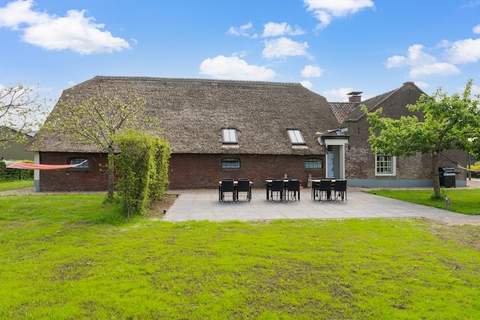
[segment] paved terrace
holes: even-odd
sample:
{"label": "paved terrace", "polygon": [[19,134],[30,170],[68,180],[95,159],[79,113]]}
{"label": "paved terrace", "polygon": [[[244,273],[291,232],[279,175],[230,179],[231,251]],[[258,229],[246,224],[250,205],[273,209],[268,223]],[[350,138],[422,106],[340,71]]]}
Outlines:
{"label": "paved terrace", "polygon": [[358,191],[349,192],[347,202],[320,202],[311,200],[309,189],[302,190],[301,201],[284,203],[265,201],[265,191],[257,188],[253,193],[252,202],[227,203],[218,203],[218,190],[192,190],[178,191],[179,197],[165,215],[164,220],[173,221],[205,220],[216,221],[236,220],[245,221],[281,219],[336,219],[359,218],[405,218],[410,217],[431,219],[439,222],[451,224],[480,224],[480,216],[472,216],[449,212],[448,211],[368,194]]}

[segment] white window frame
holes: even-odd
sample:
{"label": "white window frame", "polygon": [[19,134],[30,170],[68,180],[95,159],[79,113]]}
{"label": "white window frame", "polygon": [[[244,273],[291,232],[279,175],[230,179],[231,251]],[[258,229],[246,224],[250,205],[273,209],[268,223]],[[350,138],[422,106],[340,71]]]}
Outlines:
{"label": "white window frame", "polygon": [[222,129],[222,140],[223,144],[238,144],[238,141],[237,130],[233,128],[226,128]]}
{"label": "white window frame", "polygon": [[287,132],[292,145],[306,145],[304,138],[300,130],[298,129],[287,129]]}
{"label": "white window frame", "polygon": [[397,174],[396,170],[397,162],[397,157],[395,156],[391,156],[392,160],[392,173],[379,173],[378,170],[378,161],[377,157],[380,156],[389,156],[387,155],[379,154],[375,154],[375,159],[374,157],[375,165],[375,176],[396,176]]}

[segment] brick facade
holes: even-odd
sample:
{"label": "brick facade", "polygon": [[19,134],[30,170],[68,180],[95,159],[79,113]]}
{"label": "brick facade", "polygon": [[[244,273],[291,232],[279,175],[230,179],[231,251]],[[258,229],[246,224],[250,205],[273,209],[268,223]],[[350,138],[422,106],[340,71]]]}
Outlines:
{"label": "brick facade", "polygon": [[71,159],[89,159],[89,169],[76,169],[62,170],[40,171],[40,181],[39,186],[41,192],[70,191],[103,191],[107,189],[107,172],[106,168],[107,158],[106,154],[102,154],[94,153],[90,154],[80,153],[41,153],[40,154],[40,163],[51,164],[68,164]]}
{"label": "brick facade", "polygon": [[[244,178],[253,181],[255,187],[263,187],[266,178],[282,178],[286,174],[288,177],[301,179],[302,183],[306,184],[309,176],[321,178],[325,176],[324,161],[324,156],[264,155],[242,155],[238,156],[230,155],[175,154],[173,154],[171,159],[170,168],[170,188],[177,189],[216,187],[220,179],[237,178]],[[239,159],[241,166],[239,170],[222,169],[221,164],[222,159]],[[304,168],[304,161],[308,159],[321,159],[323,168],[319,169],[308,170]]]}
{"label": "brick facade", "polygon": [[[375,156],[372,152],[368,140],[369,134],[368,130],[369,126],[365,116],[359,120],[354,122],[346,122],[345,124],[348,129],[349,141],[349,147],[346,152],[346,179],[369,180],[372,187],[372,180],[379,181],[378,186],[382,186],[382,181],[390,181],[394,180],[398,181],[403,180],[412,182],[414,180],[427,183],[431,178],[431,156],[419,154],[411,157],[401,157],[397,158],[396,176],[375,176]],[[410,113],[405,106],[416,102],[421,92],[412,91],[408,94],[392,96],[388,106],[384,107],[383,115],[392,118],[398,118]],[[467,156],[466,152],[456,151],[450,151],[443,154],[447,157],[440,157],[440,166],[456,167],[455,162],[466,166]],[[457,180],[466,180],[466,174],[462,170],[457,176]],[[408,186],[399,182],[397,185],[393,182],[390,186]],[[421,186],[419,184],[410,186]],[[447,160],[452,159],[454,162]]]}
{"label": "brick facade", "polygon": [[[220,179],[235,178],[244,178],[252,180],[255,187],[263,188],[266,178],[282,178],[285,174],[289,177],[299,179],[306,185],[310,174],[313,178],[321,178],[325,177],[324,156],[266,155],[227,155],[191,154],[172,154],[170,165],[170,189],[216,188]],[[87,170],[76,170],[42,171],[40,178],[40,191],[102,191],[107,189],[106,160],[106,155],[100,154],[54,153],[41,153],[40,158],[41,163],[56,164],[66,164],[71,158],[85,158],[89,160],[91,167]],[[240,159],[240,169],[222,169],[221,164],[222,159]],[[319,159],[322,163],[322,169],[304,169],[304,161],[308,159]]]}

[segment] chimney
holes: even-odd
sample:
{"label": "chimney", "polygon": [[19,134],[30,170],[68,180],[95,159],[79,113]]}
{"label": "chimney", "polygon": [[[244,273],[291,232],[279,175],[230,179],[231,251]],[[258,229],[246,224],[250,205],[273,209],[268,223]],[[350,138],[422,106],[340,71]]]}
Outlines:
{"label": "chimney", "polygon": [[349,93],[346,94],[349,96],[349,102],[352,103],[360,103],[362,100],[362,96],[361,96],[363,92],[357,91],[353,91]]}

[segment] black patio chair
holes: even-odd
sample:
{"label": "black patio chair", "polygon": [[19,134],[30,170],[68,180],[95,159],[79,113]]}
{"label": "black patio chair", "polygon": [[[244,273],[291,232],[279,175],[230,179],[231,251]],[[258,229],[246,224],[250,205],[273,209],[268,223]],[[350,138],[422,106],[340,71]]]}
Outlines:
{"label": "black patio chair", "polygon": [[246,200],[250,202],[252,198],[252,191],[251,184],[250,180],[246,179],[239,179],[237,183],[236,194],[236,198],[238,202],[239,198],[239,194],[241,193],[245,193],[246,197]]}
{"label": "black patio chair", "polygon": [[332,187],[332,181],[330,180],[322,180],[318,183],[317,194],[318,196],[320,201],[324,199],[329,200],[331,199]]}
{"label": "black patio chair", "polygon": [[317,197],[319,192],[320,182],[318,181],[312,181],[311,190],[311,199],[316,200]]}
{"label": "black patio chair", "polygon": [[232,201],[236,201],[236,194],[235,190],[234,181],[233,179],[229,179],[227,180],[223,180],[220,182],[219,189],[219,200],[220,202],[224,202],[225,200],[225,194],[227,193],[231,193],[232,195]]}
{"label": "black patio chair", "polygon": [[347,180],[336,180],[334,184],[334,186],[335,200],[339,199],[337,198],[340,197],[341,197],[342,201],[346,201],[347,199]]}
{"label": "black patio chair", "polygon": [[270,200],[274,201],[274,197],[275,193],[278,197],[279,195],[279,200],[282,201],[284,200],[284,194],[285,190],[284,181],[282,180],[273,180],[271,184],[270,191]]}
{"label": "black patio chair", "polygon": [[287,190],[287,196],[288,200],[290,200],[292,196],[296,201],[300,201],[300,181],[297,179],[289,179],[287,183],[286,192]]}

